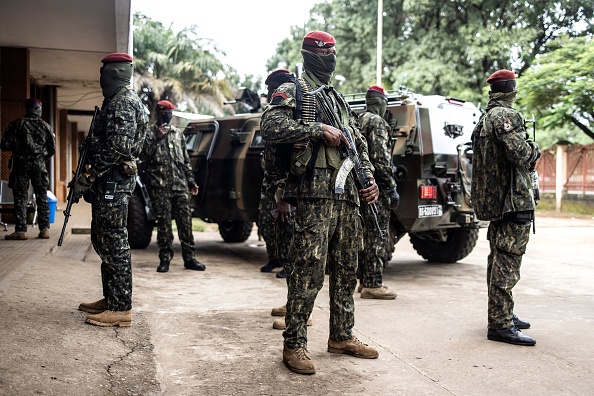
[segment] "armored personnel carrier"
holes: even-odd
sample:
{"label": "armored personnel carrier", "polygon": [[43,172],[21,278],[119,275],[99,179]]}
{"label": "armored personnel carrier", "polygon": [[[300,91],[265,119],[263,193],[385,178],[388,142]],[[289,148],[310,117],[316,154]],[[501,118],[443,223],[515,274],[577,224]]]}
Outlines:
{"label": "armored personnel carrier", "polygon": [[[392,126],[392,152],[401,203],[391,216],[390,235],[387,241],[390,258],[397,242],[408,233],[414,248],[422,257],[431,262],[453,263],[467,256],[475,246],[479,228],[484,225],[476,219],[470,202],[471,154],[470,136],[480,114],[479,110],[469,102],[441,96],[421,96],[403,89],[396,92],[390,92],[386,118]],[[241,242],[247,239],[257,218],[261,184],[263,176],[261,157],[264,145],[260,132],[260,113],[246,113],[232,116],[193,121],[185,129],[188,151],[201,193],[193,199],[193,216],[218,225],[221,237],[227,242]],[[150,242],[153,227],[147,203],[147,196],[141,180],[131,199],[128,227],[131,247],[144,249]],[[355,112],[364,111],[365,93],[345,96]]]}

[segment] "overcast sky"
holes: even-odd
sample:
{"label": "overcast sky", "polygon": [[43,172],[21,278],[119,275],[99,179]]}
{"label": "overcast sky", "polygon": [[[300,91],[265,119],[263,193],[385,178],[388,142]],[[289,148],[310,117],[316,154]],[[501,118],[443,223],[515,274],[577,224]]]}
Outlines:
{"label": "overcast sky", "polygon": [[191,25],[197,25],[197,32],[202,37],[212,39],[219,49],[227,54],[225,62],[236,69],[241,74],[251,74],[265,78],[266,74],[266,62],[273,55],[278,43],[289,36],[291,25],[303,26],[314,4],[323,2],[323,0],[298,0],[285,2],[277,0],[157,0],[132,0],[133,12],[137,11],[156,21],[162,22],[165,27],[171,26],[175,32]]}

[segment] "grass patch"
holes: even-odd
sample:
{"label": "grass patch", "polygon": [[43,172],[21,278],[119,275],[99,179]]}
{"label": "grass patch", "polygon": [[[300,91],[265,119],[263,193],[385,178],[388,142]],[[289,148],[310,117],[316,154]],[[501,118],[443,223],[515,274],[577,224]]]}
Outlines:
{"label": "grass patch", "polygon": [[555,206],[555,200],[549,199],[542,199],[539,203],[536,209],[536,214],[549,215],[561,215],[571,217],[579,217],[590,218],[594,217],[594,206],[579,201],[563,200],[562,204],[561,213],[557,212]]}
{"label": "grass patch", "polygon": [[[203,232],[214,227],[216,227],[216,224],[209,224],[198,218],[192,218],[192,231]],[[178,232],[177,231],[177,227],[175,221],[172,221],[172,231]]]}

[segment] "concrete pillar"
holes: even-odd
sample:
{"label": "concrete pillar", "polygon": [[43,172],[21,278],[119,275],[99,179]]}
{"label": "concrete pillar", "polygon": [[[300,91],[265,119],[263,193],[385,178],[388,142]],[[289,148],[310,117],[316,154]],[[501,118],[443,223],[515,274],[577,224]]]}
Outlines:
{"label": "concrete pillar", "polygon": [[562,198],[565,191],[565,184],[567,180],[567,142],[560,142],[557,144],[556,155],[556,179],[555,204],[556,212],[561,212],[562,206]]}
{"label": "concrete pillar", "polygon": [[[24,102],[29,96],[30,81],[29,76],[29,51],[25,48],[0,47],[0,130],[3,134],[9,123],[24,116],[26,111]],[[10,157],[10,153],[0,153],[0,179],[7,179],[9,174],[8,165],[8,160]]]}

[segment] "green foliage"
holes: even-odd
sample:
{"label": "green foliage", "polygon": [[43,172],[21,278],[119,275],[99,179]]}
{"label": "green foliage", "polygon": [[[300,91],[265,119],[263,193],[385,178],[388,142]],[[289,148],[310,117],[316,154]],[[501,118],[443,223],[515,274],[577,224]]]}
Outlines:
{"label": "green foliage", "polygon": [[[403,85],[414,91],[426,94],[440,94],[478,102],[485,99],[481,92],[490,73],[502,68],[512,69],[520,76],[532,65],[537,56],[551,51],[547,44],[562,32],[570,36],[583,36],[594,31],[594,6],[591,0],[549,0],[529,1],[507,0],[384,0],[383,37],[383,86],[393,90]],[[335,75],[343,75],[346,80],[341,88],[341,92],[360,92],[375,81],[376,57],[377,1],[345,0],[319,4],[314,7],[305,30],[325,30],[334,35],[337,41],[338,63]],[[283,65],[292,68],[302,60],[299,51],[304,28],[293,27],[290,37],[279,43],[277,52],[266,65],[269,70]]]}
{"label": "green foliage", "polygon": [[549,131],[548,135],[558,140],[566,140],[576,143],[591,144],[594,137],[594,41],[591,37],[576,37],[563,36],[549,44],[550,51],[538,57],[532,67],[523,74],[518,80],[518,88],[522,94],[519,102],[527,112],[535,113],[540,127]]}
{"label": "green foliage", "polygon": [[236,71],[229,66],[222,63],[217,56],[223,54],[212,41],[199,38],[196,33],[196,26],[189,26],[176,34],[169,28],[164,27],[161,22],[154,21],[137,12],[134,16],[134,46],[135,86],[141,98],[152,113],[158,100],[166,99],[174,103],[178,109],[204,114],[219,115],[233,113],[233,108],[223,105],[225,98],[234,96],[233,83],[239,80]]}

